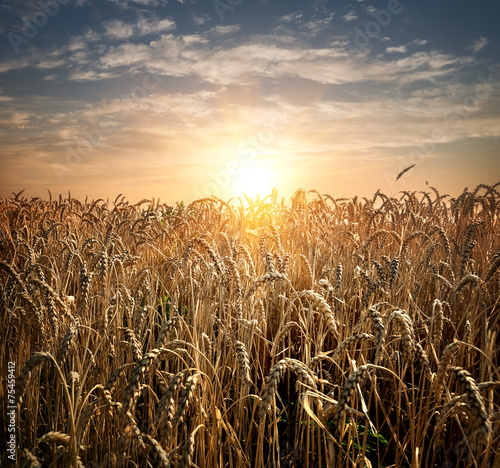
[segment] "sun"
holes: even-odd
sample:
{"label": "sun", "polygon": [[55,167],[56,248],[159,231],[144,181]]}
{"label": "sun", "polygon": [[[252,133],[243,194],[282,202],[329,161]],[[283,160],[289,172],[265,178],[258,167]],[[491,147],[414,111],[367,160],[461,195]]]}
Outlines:
{"label": "sun", "polygon": [[271,194],[273,187],[277,184],[272,170],[263,164],[253,163],[255,164],[248,164],[243,166],[238,174],[234,177],[233,189],[237,195],[244,194],[252,198],[258,195],[262,198],[267,195]]}

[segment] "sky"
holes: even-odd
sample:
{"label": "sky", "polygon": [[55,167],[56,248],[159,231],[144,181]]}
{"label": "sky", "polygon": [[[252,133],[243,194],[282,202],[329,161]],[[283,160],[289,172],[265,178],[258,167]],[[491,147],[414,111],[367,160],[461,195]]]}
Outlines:
{"label": "sky", "polygon": [[[481,183],[492,184],[500,180],[500,54],[499,3],[488,0],[390,0],[310,0],[6,0],[0,2],[0,199],[26,188],[26,197],[54,195],[111,199],[122,193],[131,202],[153,197],[169,203],[186,202],[213,195],[226,199],[244,194],[265,196],[275,187],[285,198],[301,187],[338,197],[371,196],[378,189],[393,196],[402,190],[425,190],[431,185],[452,196]],[[414,167],[395,183],[397,173],[414,163]]]}

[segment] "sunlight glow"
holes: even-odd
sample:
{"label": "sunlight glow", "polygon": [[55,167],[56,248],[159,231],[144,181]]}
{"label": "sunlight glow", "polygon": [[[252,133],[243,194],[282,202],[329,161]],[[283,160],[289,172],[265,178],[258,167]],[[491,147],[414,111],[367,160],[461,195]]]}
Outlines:
{"label": "sunlight glow", "polygon": [[276,184],[276,181],[271,170],[262,164],[248,164],[242,168],[240,173],[234,177],[233,191],[234,190],[236,194],[244,194],[250,197],[256,197],[258,194],[261,198],[270,194],[273,188]]}

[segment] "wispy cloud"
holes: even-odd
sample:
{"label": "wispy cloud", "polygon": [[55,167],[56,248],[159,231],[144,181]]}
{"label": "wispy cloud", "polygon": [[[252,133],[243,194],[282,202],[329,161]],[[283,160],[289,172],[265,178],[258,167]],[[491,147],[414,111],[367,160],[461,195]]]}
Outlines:
{"label": "wispy cloud", "polygon": [[400,46],[398,46],[388,47],[386,50],[387,53],[406,53],[407,51],[407,50],[406,46],[402,45]]}
{"label": "wispy cloud", "polygon": [[193,22],[196,26],[200,26],[205,24],[206,23],[211,19],[209,15],[207,14],[205,14],[193,13]]}
{"label": "wispy cloud", "polygon": [[302,18],[303,17],[303,13],[299,11],[300,12],[294,12],[286,15],[281,18],[281,21],[285,23],[290,23],[295,22]]}
{"label": "wispy cloud", "polygon": [[231,34],[239,31],[240,30],[240,26],[236,24],[234,25],[219,25],[214,28],[213,28],[209,31],[212,32],[218,35],[222,35]]}
{"label": "wispy cloud", "polygon": [[[77,37],[51,54],[46,54],[36,51],[23,57],[0,62],[0,72],[28,67],[36,67],[42,69],[66,68],[70,79],[78,81],[95,81],[121,76],[125,67],[131,73],[158,73],[171,77],[192,76],[203,82],[219,85],[250,85],[257,76],[278,79],[289,77],[303,78],[322,84],[361,83],[368,80],[378,82],[410,83],[419,80],[434,80],[470,63],[471,58],[455,56],[432,50],[409,53],[405,46],[393,46],[386,49],[389,54],[402,54],[396,60],[374,59],[362,53],[352,54],[343,41],[332,42],[330,47],[304,47],[304,40],[289,34],[250,37],[243,45],[232,42],[222,43],[209,39],[215,35],[225,35],[239,32],[239,25],[220,25],[206,33],[189,35],[160,34],[158,39],[132,43],[123,39],[121,44],[96,42],[96,48],[80,48],[82,38]],[[128,25],[135,31],[147,32],[150,21],[133,24],[117,21],[107,23],[107,34],[119,34],[115,30],[126,31],[123,36],[128,36]],[[174,24],[168,21],[163,26],[159,25],[155,28],[174,28]],[[321,21],[310,26],[317,29],[325,26]]]}
{"label": "wispy cloud", "polygon": [[176,24],[173,20],[169,18],[159,19],[155,16],[147,18],[140,18],[137,22],[137,31],[139,36],[150,34],[164,33],[164,32],[172,30],[176,28]]}
{"label": "wispy cloud", "polygon": [[410,45],[424,46],[425,45],[429,44],[429,42],[428,40],[416,38],[411,43],[410,41]]}
{"label": "wispy cloud", "polygon": [[116,39],[126,39],[132,36],[134,33],[135,26],[131,24],[127,24],[121,20],[113,19],[115,20],[108,21],[103,24],[105,30],[105,34],[109,37]]}
{"label": "wispy cloud", "polygon": [[473,53],[477,53],[484,49],[489,43],[491,41],[486,38],[487,37],[481,36],[479,38],[475,39],[469,47],[469,50],[472,50]]}
{"label": "wispy cloud", "polygon": [[153,7],[157,6],[161,3],[166,3],[166,0],[107,0],[107,1],[116,5],[124,9],[134,8],[140,7],[144,8],[149,7]]}
{"label": "wispy cloud", "polygon": [[357,20],[358,18],[358,17],[354,11],[352,10],[351,9],[348,13],[343,16],[344,21],[348,22]]}
{"label": "wispy cloud", "polygon": [[116,19],[104,22],[103,25],[106,35],[111,38],[120,40],[127,39],[133,36],[140,37],[146,35],[161,33],[174,29],[176,26],[174,21],[168,18],[162,19],[161,20],[154,16],[149,18],[139,17],[136,23],[127,23],[121,20]]}
{"label": "wispy cloud", "polygon": [[30,119],[29,114],[25,113],[21,113],[9,110],[8,110],[0,113],[0,126],[6,127],[10,129],[22,129],[26,128],[29,123]]}

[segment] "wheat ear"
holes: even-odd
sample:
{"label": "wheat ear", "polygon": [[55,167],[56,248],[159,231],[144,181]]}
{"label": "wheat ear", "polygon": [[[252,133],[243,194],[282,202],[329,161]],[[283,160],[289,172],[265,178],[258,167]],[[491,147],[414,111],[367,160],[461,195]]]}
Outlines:
{"label": "wheat ear", "polygon": [[333,419],[339,429],[341,425],[344,413],[348,410],[348,402],[352,396],[358,384],[360,384],[364,379],[369,370],[373,366],[369,364],[366,365],[362,366],[351,374],[347,379],[343,387],[337,404],[334,411],[333,415]]}
{"label": "wheat ear", "polygon": [[270,282],[278,280],[285,280],[285,278],[282,274],[278,273],[266,273],[266,274],[262,276],[256,280],[254,282],[248,291],[246,295],[247,299],[254,294],[255,291],[261,286]]}
{"label": "wheat ear", "polygon": [[451,370],[455,373],[457,378],[463,386],[465,390],[465,402],[469,405],[470,411],[474,418],[475,424],[472,430],[478,430],[484,443],[487,444],[491,437],[492,433],[491,423],[489,421],[483,398],[480,393],[477,383],[472,377],[470,373],[464,369],[456,367],[452,367]]}
{"label": "wheat ear", "polygon": [[171,319],[166,321],[162,326],[159,333],[156,343],[155,347],[158,348],[165,345],[168,337],[171,332],[176,330],[180,327],[181,323],[181,316],[176,316]]}
{"label": "wheat ear", "polygon": [[402,339],[403,353],[403,357],[408,361],[412,361],[415,348],[415,339],[412,320],[404,310],[395,310],[390,316],[386,324],[385,332],[387,332],[390,322],[395,321],[398,325],[401,331]]}
{"label": "wheat ear", "polygon": [[142,436],[143,440],[150,445],[154,452],[156,456],[156,460],[159,464],[154,466],[160,466],[164,468],[170,468],[170,464],[169,459],[167,454],[163,448],[158,441],[149,435],[143,433]]}
{"label": "wheat ear", "polygon": [[79,330],[78,325],[74,324],[69,326],[62,343],[57,356],[57,363],[62,364],[65,359],[69,349],[74,340],[77,335]]}
{"label": "wheat ear", "polygon": [[158,405],[158,411],[155,416],[155,422],[159,424],[160,429],[166,429],[169,434],[172,429],[172,423],[174,416],[174,406],[175,402],[173,396],[181,384],[188,370],[184,370],[173,376]]}
{"label": "wheat ear", "polygon": [[29,468],[42,468],[42,466],[37,457],[31,452],[26,448],[23,450],[26,462],[26,463]]}
{"label": "wheat ear", "polygon": [[35,352],[30,356],[21,369],[19,376],[16,379],[16,393],[18,397],[18,404],[22,403],[23,394],[28,382],[32,372],[34,368],[46,361],[50,361],[52,357],[49,353],[43,352]]}
{"label": "wheat ear", "polygon": [[456,341],[449,344],[444,349],[439,362],[437,372],[435,378],[433,382],[433,389],[435,394],[439,396],[442,389],[442,385],[447,374],[448,370],[455,355],[460,345],[460,341]]}
{"label": "wheat ear", "polygon": [[140,380],[144,374],[149,368],[161,352],[162,350],[157,348],[153,350],[147,354],[138,362],[126,387],[123,402],[123,406],[122,410],[123,414],[129,411],[136,393],[138,391],[140,384]]}
{"label": "wheat ear", "polygon": [[440,342],[442,338],[443,330],[443,307],[441,301],[435,299],[433,303],[432,309],[431,324],[431,336],[434,343],[437,346]]}
{"label": "wheat ear", "polygon": [[234,348],[238,359],[241,375],[243,385],[251,385],[252,383],[250,375],[250,361],[248,352],[246,347],[243,342],[239,341],[234,341]]}
{"label": "wheat ear", "polygon": [[181,448],[182,454],[181,460],[179,464],[179,468],[190,468],[192,465],[192,460],[194,453],[195,433],[201,428],[206,426],[198,425],[191,433]]}
{"label": "wheat ear", "polygon": [[266,379],[266,384],[261,401],[260,410],[260,417],[263,421],[266,415],[266,414],[270,412],[274,397],[277,392],[277,386],[284,373],[287,368],[291,369],[299,378],[298,384],[301,382],[309,386],[314,388],[317,378],[310,368],[300,361],[289,358],[284,358],[274,365]]}
{"label": "wheat ear", "polygon": [[333,357],[349,347],[353,344],[369,340],[375,340],[374,335],[366,333],[360,333],[349,337],[342,341],[333,351],[331,355]]}
{"label": "wheat ear", "polygon": [[299,297],[303,297],[311,301],[312,303],[322,315],[328,327],[334,336],[338,336],[338,325],[335,319],[331,308],[324,298],[319,294],[311,290],[304,290],[299,293]]}
{"label": "wheat ear", "polygon": [[201,373],[197,372],[187,378],[185,387],[181,393],[179,399],[178,407],[174,419],[174,425],[179,425],[177,424],[183,423],[186,417],[189,406],[193,400],[195,394],[195,390],[200,381]]}
{"label": "wheat ear", "polygon": [[35,445],[39,445],[44,442],[53,442],[59,444],[67,445],[69,444],[71,439],[69,435],[61,432],[55,431],[51,431],[38,438]]}

